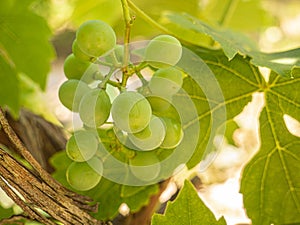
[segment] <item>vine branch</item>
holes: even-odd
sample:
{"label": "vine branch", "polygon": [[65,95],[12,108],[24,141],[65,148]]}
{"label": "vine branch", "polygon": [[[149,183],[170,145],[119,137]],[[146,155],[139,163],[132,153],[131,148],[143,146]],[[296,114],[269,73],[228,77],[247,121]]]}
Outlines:
{"label": "vine branch", "polygon": [[121,0],[123,10],[123,14],[125,25],[124,45],[124,49],[123,68],[123,72],[122,87],[125,87],[129,76],[128,71],[128,67],[130,59],[129,51],[130,35],[131,31],[131,27],[135,18],[130,15],[130,12],[127,0]]}
{"label": "vine branch", "polygon": [[[87,213],[89,212],[97,210],[97,205],[89,205],[91,200],[87,197],[77,194],[65,188],[48,174],[33,157],[18,137],[8,122],[2,109],[0,107],[0,123],[3,130],[17,150],[30,164],[33,168],[33,170],[28,169],[20,163],[4,150],[0,148],[0,186],[23,210],[29,217],[42,223],[52,225],[56,224],[54,220],[60,221],[65,224],[91,224],[104,225],[105,223],[97,220]],[[38,209],[40,209],[49,214],[52,218],[48,218],[42,215]]]}

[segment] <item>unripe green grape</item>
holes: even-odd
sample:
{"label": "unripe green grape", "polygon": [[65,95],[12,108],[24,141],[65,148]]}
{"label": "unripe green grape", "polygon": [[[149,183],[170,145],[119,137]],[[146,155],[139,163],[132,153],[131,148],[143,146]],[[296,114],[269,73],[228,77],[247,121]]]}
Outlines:
{"label": "unripe green grape", "polygon": [[66,177],[69,184],[75,189],[81,191],[86,191],[91,189],[95,187],[100,181],[102,177],[103,168],[103,164],[101,160],[96,157],[92,157],[89,161],[85,162],[72,162],[69,166],[66,172]]}
{"label": "unripe green grape", "polygon": [[81,25],[77,31],[76,35],[77,43],[80,49],[86,54],[93,57],[98,57],[104,54],[113,49],[116,44],[116,36],[114,30],[106,23],[102,21],[98,20],[92,20],[85,22]]}
{"label": "unripe green grape", "polygon": [[94,89],[85,94],[82,99],[80,103],[79,110],[79,114],[81,119],[83,123],[89,127],[98,127],[105,123],[107,120],[110,114],[111,104],[110,99],[108,95],[105,90],[101,89]]}
{"label": "unripe green grape", "polygon": [[69,158],[77,162],[82,162],[87,161],[93,157],[96,153],[98,148],[98,140],[96,135],[93,131],[79,130],[81,131],[77,131],[71,136],[66,145],[66,152]]}
{"label": "unripe green grape", "polygon": [[88,55],[83,52],[79,47],[77,43],[77,40],[75,39],[72,45],[72,51],[76,58],[77,58],[83,61],[86,61],[90,62],[95,60],[95,58]]}
{"label": "unripe green grape", "polygon": [[166,111],[170,108],[171,104],[171,100],[164,98],[156,96],[148,96],[146,97],[150,104],[152,109],[153,114],[160,113],[162,113]]}
{"label": "unripe green grape", "polygon": [[78,112],[79,108],[79,105],[82,98],[85,94],[91,90],[87,84],[81,81],[72,79],[66,81],[60,86],[59,91],[59,98],[61,102],[65,107],[74,112]]}
{"label": "unripe green grape", "polygon": [[153,75],[149,83],[149,87],[152,93],[158,96],[162,96],[166,97],[167,96],[171,96],[177,93],[180,89],[183,83],[183,76],[180,70],[179,70],[174,67],[167,67],[169,68],[165,68],[157,70]]}
{"label": "unripe green grape", "polygon": [[158,177],[160,173],[161,167],[160,162],[154,151],[150,151],[148,152],[137,152],[135,157],[129,160],[130,166],[131,164],[130,169],[133,175],[137,178],[144,181],[150,181]]}
{"label": "unripe green grape", "polygon": [[64,70],[65,76],[69,79],[74,79],[81,80],[87,83],[90,83],[95,80],[93,79],[96,74],[101,72],[100,71],[98,65],[92,63],[87,61],[83,61],[77,58],[74,54],[70,54],[66,59],[64,63]]}
{"label": "unripe green grape", "polygon": [[147,46],[145,52],[145,60],[152,66],[156,68],[162,68],[176,65],[179,60],[180,60],[182,53],[182,48],[181,44],[175,37],[168,35],[159,35],[151,40]]}
{"label": "unripe green grape", "polygon": [[128,134],[128,136],[132,143],[141,150],[146,151],[153,150],[159,147],[162,143],[165,137],[166,131],[163,123],[158,117],[154,116],[153,115],[148,126],[143,130],[137,133],[134,133]]}
{"label": "unripe green grape", "polygon": [[166,131],[165,139],[164,140],[160,147],[163,148],[167,149],[171,149],[177,147],[180,143],[182,141],[183,135],[184,134],[180,123],[175,120],[168,118],[165,117],[161,119],[164,123]]}
{"label": "unripe green grape", "polygon": [[151,118],[152,112],[150,104],[144,96],[136,92],[130,91],[121,93],[113,102],[111,111],[112,113],[112,117],[116,126],[120,129],[129,133],[135,133],[140,131],[146,128],[149,123]]}

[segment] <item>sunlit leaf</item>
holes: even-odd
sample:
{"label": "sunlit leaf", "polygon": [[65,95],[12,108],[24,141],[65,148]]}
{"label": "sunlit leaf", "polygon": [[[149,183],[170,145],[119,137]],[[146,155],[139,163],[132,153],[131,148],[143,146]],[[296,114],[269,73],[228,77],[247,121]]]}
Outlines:
{"label": "sunlit leaf", "polygon": [[164,215],[156,214],[152,217],[152,225],[162,225],[160,224],[169,225],[202,225],[206,224],[215,225],[226,225],[226,220],[222,217],[221,219],[217,220],[213,214],[202,201],[198,195],[196,191],[190,182],[185,181],[184,186],[177,197],[173,202],[168,202],[165,214]]}
{"label": "sunlit leaf", "polygon": [[257,66],[267,67],[283,76],[292,77],[293,75],[293,69],[296,67],[300,67],[299,49],[295,49],[287,51],[275,53],[266,53],[260,52],[252,41],[244,35],[230,30],[210,25],[202,21],[197,18],[187,14],[182,14],[169,12],[165,14],[162,20],[163,24],[169,28],[175,35],[184,40],[199,46],[207,46],[207,40],[201,38],[200,34],[205,34],[212,38],[215,41],[219,43],[225,54],[230,60],[238,53],[244,56],[249,56],[251,59],[251,63]]}
{"label": "sunlit leaf", "polygon": [[283,119],[284,113],[300,121],[300,92],[298,91],[300,87],[300,71],[297,69],[294,79],[284,78],[272,73],[267,87],[264,92],[265,94],[265,107],[260,116],[260,124],[261,146],[259,151],[251,161],[249,162],[244,170],[243,175],[241,190],[244,196],[244,202],[248,216],[252,219],[253,225],[286,224],[293,224],[300,223],[300,178],[299,174],[300,166],[300,141],[299,137],[293,136],[288,130]]}
{"label": "sunlit leaf", "polygon": [[0,8],[7,7],[6,11],[0,10],[0,60],[1,76],[4,76],[1,79],[0,89],[1,89],[0,97],[2,105],[7,105],[15,111],[17,111],[19,106],[19,95],[17,73],[24,73],[40,86],[43,90],[45,88],[46,80],[50,67],[50,61],[54,56],[52,47],[49,41],[50,37],[50,31],[46,21],[41,17],[37,15],[30,10],[30,4],[34,1],[30,0],[24,1],[10,1],[12,5],[5,5],[8,1],[0,1]]}

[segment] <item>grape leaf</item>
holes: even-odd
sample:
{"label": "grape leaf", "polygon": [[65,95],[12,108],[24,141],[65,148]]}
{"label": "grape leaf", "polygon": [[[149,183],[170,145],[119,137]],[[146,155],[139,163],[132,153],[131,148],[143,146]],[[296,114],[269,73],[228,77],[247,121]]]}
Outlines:
{"label": "grape leaf", "polygon": [[14,216],[14,213],[13,208],[3,208],[0,204],[0,222],[2,218],[3,219],[11,217],[13,214]]}
{"label": "grape leaf", "polygon": [[169,12],[164,15],[161,21],[167,27],[177,36],[196,45],[202,46],[207,44],[206,40],[203,43],[199,37],[199,33],[206,34],[219,43],[224,51],[229,60],[233,59],[236,54],[239,53],[244,56],[249,56],[253,59],[250,62],[257,66],[262,66],[267,67],[281,75],[291,77],[293,76],[293,71],[295,67],[300,67],[300,60],[299,55],[300,49],[295,49],[287,51],[275,53],[267,53],[259,52],[254,43],[247,37],[239,33],[230,30],[212,26],[190,15]]}
{"label": "grape leaf", "polygon": [[185,181],[184,186],[177,197],[173,202],[168,202],[166,210],[165,215],[155,214],[152,218],[152,225],[162,225],[160,224],[169,225],[199,225],[203,224],[218,225],[226,225],[226,221],[223,217],[217,221],[213,214],[201,200],[196,191],[192,185],[189,181]]}
{"label": "grape leaf", "polygon": [[286,224],[300,223],[300,178],[299,174],[300,166],[300,139],[289,132],[282,117],[286,114],[300,121],[300,92],[298,91],[300,87],[300,69],[296,70],[294,79],[290,79],[282,77],[274,73],[271,74],[269,82],[264,91],[265,97],[265,106],[260,116],[260,124],[261,146],[259,151],[251,161],[249,162],[244,170],[241,186],[241,191],[244,197],[244,204],[246,208],[248,216],[252,219],[253,225]]}
{"label": "grape leaf", "polygon": [[[203,33],[209,36],[220,44],[226,55],[230,60],[238,53],[245,55],[251,50],[257,49],[256,45],[248,38],[244,35],[240,33],[234,32],[227,29],[224,29],[220,27],[214,27],[202,21],[197,18],[185,13],[179,13],[169,12],[164,14],[162,20],[165,26],[171,26],[173,27],[172,31],[181,38],[180,34],[186,32],[192,32],[196,34],[199,33]],[[192,43],[194,44],[201,45],[201,43]]]}
{"label": "grape leaf", "polygon": [[300,66],[300,48],[296,48],[298,49],[294,49],[286,51],[273,53],[252,52],[249,54],[252,58],[251,62],[255,65],[258,66],[266,67],[270,68],[277,73],[284,76],[289,77],[293,77],[294,72],[297,67],[299,68]]}
{"label": "grape leaf", "polygon": [[2,80],[0,87],[1,91],[0,99],[7,99],[0,103],[3,105],[6,104],[14,110],[17,111],[19,106],[18,81],[17,73],[24,73],[34,81],[39,84],[41,88],[45,88],[47,75],[50,69],[50,61],[54,56],[52,47],[49,42],[50,35],[51,33],[45,20],[31,11],[29,6],[34,0],[29,0],[25,1],[8,1],[12,3],[8,6],[6,1],[0,1],[0,7],[6,7],[6,11],[0,9],[0,64],[2,76],[6,75]]}
{"label": "grape leaf", "polygon": [[[226,121],[230,121],[243,110],[244,106],[250,101],[254,92],[258,91],[264,86],[265,82],[256,67],[249,63],[249,59],[246,59],[239,55],[238,55],[229,61],[222,51],[206,50],[206,49],[194,47],[193,50],[208,66],[211,71],[210,73],[204,68],[195,68],[191,65],[188,73],[193,75],[201,79],[202,87],[189,77],[184,80],[183,87],[188,94],[188,96],[178,96],[184,99],[188,97],[192,99],[198,111],[198,118],[194,120],[199,120],[200,126],[199,145],[187,165],[190,168],[196,165],[203,159],[206,149],[211,152],[214,147],[213,144],[214,137],[220,132],[220,127],[222,127]],[[210,83],[209,79],[216,79],[216,82]],[[218,94],[218,86],[220,90]]]}

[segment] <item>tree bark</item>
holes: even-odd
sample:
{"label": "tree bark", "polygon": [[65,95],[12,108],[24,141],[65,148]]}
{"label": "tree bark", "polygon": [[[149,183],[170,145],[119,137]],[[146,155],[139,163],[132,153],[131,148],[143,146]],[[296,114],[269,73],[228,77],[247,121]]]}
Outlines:
{"label": "tree bark", "polygon": [[[55,221],[59,221],[65,224],[89,224],[104,225],[106,222],[98,221],[88,213],[97,210],[97,205],[91,206],[90,203],[91,199],[68,190],[55,180],[51,176],[32,155],[32,151],[40,161],[48,165],[48,159],[51,154],[41,147],[46,146],[54,146],[52,145],[43,145],[43,141],[51,141],[42,138],[38,139],[41,133],[37,132],[37,128],[42,127],[41,131],[42,133],[49,127],[55,129],[53,126],[43,121],[33,122],[35,117],[29,119],[21,113],[20,120],[23,129],[18,129],[20,136],[28,137],[24,139],[28,146],[33,146],[33,150],[29,151],[9,123],[4,112],[0,108],[0,122],[3,133],[2,137],[6,137],[6,144],[14,149],[18,153],[31,165],[30,170],[1,148],[0,149],[0,186],[23,210],[31,219],[36,220],[44,224],[55,225]],[[49,137],[50,134],[48,129],[41,137]],[[42,215],[39,209],[49,214],[50,218]],[[37,127],[27,127],[33,124]],[[43,126],[37,125],[43,124]]]}

